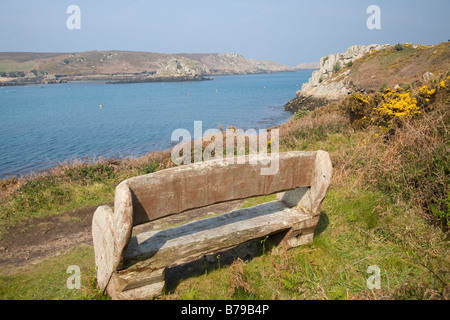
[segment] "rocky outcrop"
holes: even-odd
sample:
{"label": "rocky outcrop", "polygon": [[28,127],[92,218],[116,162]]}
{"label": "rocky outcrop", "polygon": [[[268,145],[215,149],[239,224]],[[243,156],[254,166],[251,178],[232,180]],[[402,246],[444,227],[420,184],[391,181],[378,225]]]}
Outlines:
{"label": "rocky outcrop", "polygon": [[320,69],[313,72],[311,77],[308,82],[303,84],[301,90],[297,91],[297,97],[285,105],[285,110],[294,112],[300,109],[312,110],[317,107],[339,99],[357,90],[351,82],[346,81],[351,69],[343,71],[344,68],[351,65],[355,60],[370,52],[385,49],[390,45],[380,45],[374,44],[366,46],[355,45],[350,47],[343,53],[338,53],[329,55],[320,59]]}
{"label": "rocky outcrop", "polygon": [[183,58],[178,59],[174,57],[172,57],[165,66],[161,67],[156,73],[157,76],[200,76],[204,73],[204,69],[200,67],[198,63],[189,59]]}
{"label": "rocky outcrop", "polygon": [[27,74],[25,77],[7,78],[6,77],[0,78],[0,86],[19,86],[23,85],[42,84],[48,84],[63,83],[67,82],[67,80],[61,79],[55,76],[56,75],[35,76],[34,74],[30,75]]}
{"label": "rocky outcrop", "polygon": [[[347,94],[352,90],[351,85],[344,82],[345,78],[348,74],[349,70],[336,76],[337,73],[343,68],[364,55],[371,52],[387,48],[390,45],[373,45],[365,46],[355,45],[350,47],[343,53],[334,54],[321,58],[320,63],[321,68],[317,71],[313,73],[308,83],[302,85],[301,95],[312,95],[318,97],[330,99],[337,99]],[[327,81],[331,79],[334,81]]]}
{"label": "rocky outcrop", "polygon": [[300,109],[311,111],[317,108],[328,104],[330,100],[323,98],[317,98],[313,96],[306,96],[300,95],[298,96],[287,103],[284,108],[287,111],[294,113]]}
{"label": "rocky outcrop", "polygon": [[320,98],[333,99],[337,99],[348,94],[352,89],[351,85],[346,83],[345,79],[348,74],[349,70],[343,73],[339,74],[339,71],[357,59],[368,53],[389,47],[389,45],[380,45],[374,44],[366,46],[355,45],[350,47],[343,53],[332,54],[320,59],[320,69],[314,72],[313,73],[308,83],[303,84],[300,94],[303,95],[311,95]]}

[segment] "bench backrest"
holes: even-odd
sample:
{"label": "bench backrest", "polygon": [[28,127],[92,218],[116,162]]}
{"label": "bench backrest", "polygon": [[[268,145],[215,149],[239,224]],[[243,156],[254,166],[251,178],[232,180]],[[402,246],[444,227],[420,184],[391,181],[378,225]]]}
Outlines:
{"label": "bench backrest", "polygon": [[308,152],[295,151],[278,154],[278,172],[273,175],[261,175],[261,169],[268,167],[259,161],[254,164],[250,164],[249,157],[245,156],[245,161],[235,159],[232,164],[224,161],[209,161],[176,167],[126,180],[117,186],[115,197],[114,219],[116,243],[119,255],[122,258],[131,236],[132,227],[144,223],[191,209],[198,208],[221,202],[271,194],[290,190],[301,187],[309,187],[309,198],[307,210],[315,216],[326,192],[331,178],[331,163],[328,153],[322,151]]}

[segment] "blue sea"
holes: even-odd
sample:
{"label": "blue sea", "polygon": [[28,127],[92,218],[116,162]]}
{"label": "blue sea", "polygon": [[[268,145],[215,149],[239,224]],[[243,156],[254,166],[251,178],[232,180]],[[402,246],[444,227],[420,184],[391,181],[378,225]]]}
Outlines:
{"label": "blue sea", "polygon": [[217,76],[211,81],[173,82],[126,84],[108,84],[100,82],[72,82],[61,84],[0,87],[0,178],[23,175],[52,167],[61,162],[87,158],[92,159],[100,157],[107,158],[116,157],[139,156],[151,151],[168,150],[176,143],[171,141],[172,132],[176,129],[183,128],[194,134],[194,121],[202,121],[203,130],[231,126],[244,129],[263,129],[286,122],[292,116],[282,108],[310,78],[312,71],[251,75]]}

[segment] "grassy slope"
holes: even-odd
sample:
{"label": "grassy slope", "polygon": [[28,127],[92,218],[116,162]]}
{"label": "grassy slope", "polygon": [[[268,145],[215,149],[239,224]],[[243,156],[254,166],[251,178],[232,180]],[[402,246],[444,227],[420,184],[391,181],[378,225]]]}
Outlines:
{"label": "grassy slope", "polygon": [[[394,46],[387,50],[376,51],[357,60],[353,64],[349,75],[347,81],[355,83],[359,87],[368,91],[372,90],[377,91],[383,87],[388,87],[392,88],[396,85],[407,87],[421,87],[424,83],[422,76],[425,72],[432,72],[437,76],[450,70],[450,42],[446,42],[433,46],[419,46],[415,48],[410,44],[402,45],[399,47]],[[343,68],[341,73],[348,69]]]}
{"label": "grassy slope", "polygon": [[[394,129],[361,122],[364,112],[355,121],[353,111],[360,106],[352,97],[317,110],[297,120],[293,120],[280,127],[281,151],[322,149],[330,152],[334,168],[333,183],[323,204],[321,218],[313,243],[286,251],[280,248],[270,246],[270,238],[260,244],[264,254],[249,261],[237,261],[231,266],[221,266],[202,275],[183,280],[162,298],[199,299],[448,299],[450,276],[447,218],[437,219],[436,212],[445,210],[445,206],[433,211],[431,196],[444,201],[448,191],[449,163],[448,108],[450,81],[446,81],[445,88],[439,89],[429,102],[420,102],[423,113],[410,120],[397,122]],[[42,175],[29,180],[3,182],[2,193],[6,195],[0,203],[1,219],[3,226],[36,216],[61,212],[61,207],[74,208],[113,200],[114,186],[124,178],[171,166],[168,154],[161,153],[136,160],[104,161],[99,164],[79,164],[56,167],[50,175]],[[88,278],[94,267],[92,248],[83,247],[24,270],[1,272],[0,283],[0,299],[36,298],[45,299],[98,298]],[[65,290],[66,269],[69,264],[81,265],[84,277],[83,290],[75,292]],[[381,270],[381,290],[367,290],[366,281],[370,275],[366,269],[376,264]],[[369,55],[355,64],[359,71],[367,63],[376,63],[377,55]],[[405,55],[406,51],[392,54],[386,70]],[[245,207],[272,200],[273,196],[248,200]],[[102,197],[87,200],[94,190],[101,191]],[[380,98],[376,94],[367,98],[374,104]],[[50,274],[60,274],[54,280]],[[439,82],[429,84],[438,88]],[[419,95],[418,88],[412,94]],[[441,73],[450,71],[442,68]]]}

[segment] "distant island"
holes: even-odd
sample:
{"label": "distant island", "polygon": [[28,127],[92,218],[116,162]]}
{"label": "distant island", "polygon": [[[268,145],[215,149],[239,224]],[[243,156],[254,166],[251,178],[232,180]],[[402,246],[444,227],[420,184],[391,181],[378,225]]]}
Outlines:
{"label": "distant island", "polygon": [[321,68],[319,60],[318,62],[302,63],[297,65],[296,68],[296,69],[301,70],[316,70]]}
{"label": "distant island", "polygon": [[276,62],[248,59],[241,55],[233,53],[189,53],[171,54],[144,52],[120,51],[90,51],[74,53],[36,53],[10,52],[0,53],[0,86],[36,84],[62,83],[69,81],[89,81],[98,80],[110,83],[129,83],[144,82],[212,80],[212,76],[219,75],[253,74],[297,71],[302,68],[283,65]]}

